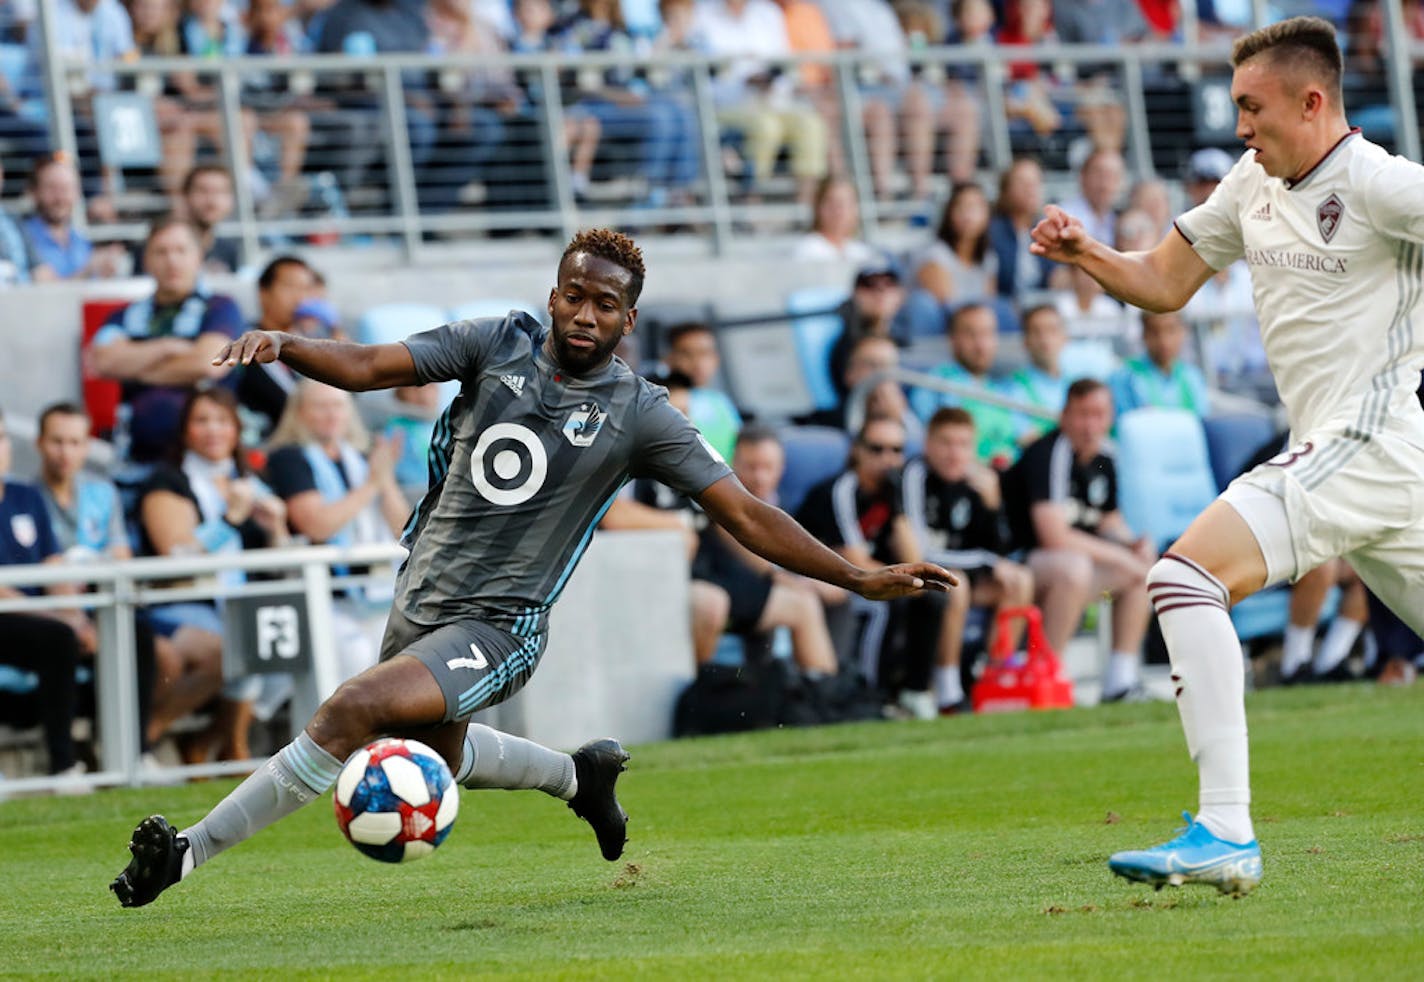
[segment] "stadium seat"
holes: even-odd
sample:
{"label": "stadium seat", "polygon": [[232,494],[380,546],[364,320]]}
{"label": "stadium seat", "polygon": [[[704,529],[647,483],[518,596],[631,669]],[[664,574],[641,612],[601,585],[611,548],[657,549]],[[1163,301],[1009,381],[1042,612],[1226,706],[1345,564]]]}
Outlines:
{"label": "stadium seat", "polygon": [[849,435],[843,431],[832,427],[808,426],[789,426],[781,429],[778,434],[785,450],[785,469],[778,488],[779,506],[791,514],[799,508],[811,488],[843,470],[847,462],[851,441]]}
{"label": "stadium seat", "polygon": [[1148,536],[1161,547],[1180,535],[1191,521],[1214,500],[1217,493],[1200,418],[1186,410],[1143,408],[1124,413],[1118,420],[1117,451],[1118,495],[1120,508],[1128,525],[1137,532]]}
{"label": "stadium seat", "polygon": [[838,287],[812,287],[794,291],[786,298],[786,311],[795,316],[792,323],[802,373],[817,410],[834,408],[839,400],[829,364],[830,351],[843,331],[842,319],[833,311],[847,298],[847,291]]}
{"label": "stadium seat", "polygon": [[370,344],[382,344],[400,341],[412,334],[443,325],[449,321],[448,313],[441,307],[431,304],[395,302],[375,305],[364,312],[357,323],[357,334],[360,341]]}
{"label": "stadium seat", "polygon": [[522,310],[543,323],[547,321],[547,313],[536,304],[506,299],[478,299],[454,306],[448,312],[449,320],[455,321],[488,317],[503,317],[511,310]]}
{"label": "stadium seat", "polygon": [[1106,382],[1119,366],[1119,360],[1108,342],[1099,340],[1085,339],[1069,340],[1063,348],[1060,358],[1060,365],[1063,376],[1071,380],[1086,377]]}
{"label": "stadium seat", "polygon": [[1242,413],[1215,415],[1204,418],[1203,423],[1211,466],[1219,490],[1223,489],[1238,475],[1249,460],[1276,432],[1276,428],[1268,416]]}

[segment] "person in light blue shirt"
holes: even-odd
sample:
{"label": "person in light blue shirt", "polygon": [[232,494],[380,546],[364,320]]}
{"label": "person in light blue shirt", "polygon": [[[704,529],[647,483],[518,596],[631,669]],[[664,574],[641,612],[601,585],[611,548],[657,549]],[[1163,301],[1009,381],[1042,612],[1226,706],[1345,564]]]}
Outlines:
{"label": "person in light blue shirt", "polygon": [[71,157],[61,152],[42,157],[36,163],[30,177],[30,188],[36,211],[20,224],[29,251],[30,277],[34,282],[111,277],[118,275],[127,259],[126,250],[115,243],[96,247],[74,224],[75,209],[82,206],[79,175]]}
{"label": "person in light blue shirt", "polygon": [[1187,335],[1184,323],[1177,313],[1143,314],[1142,323],[1145,354],[1128,359],[1109,381],[1118,415],[1138,408],[1151,407],[1184,409],[1203,416],[1210,410],[1208,388],[1199,368],[1182,360],[1181,353]]}
{"label": "person in light blue shirt", "polygon": [[48,407],[41,413],[36,447],[41,461],[37,484],[61,551],[73,558],[129,559],[132,555],[118,491],[113,482],[83,473],[90,442],[90,418],[78,404],[59,402]]}
{"label": "person in light blue shirt", "polygon": [[[951,320],[950,337],[953,360],[934,367],[931,374],[950,382],[972,387],[994,395],[1011,396],[1006,384],[990,375],[997,356],[998,335],[997,320],[993,310],[985,304],[969,303],[956,310]],[[910,404],[916,415],[926,423],[941,406],[963,406],[974,418],[977,435],[976,453],[979,460],[997,466],[1007,466],[1017,460],[1027,428],[1025,419],[1020,412],[971,397],[962,397],[926,388],[914,388],[910,394]]]}
{"label": "person in light blue shirt", "polygon": [[[1067,390],[1072,381],[1062,370],[1061,356],[1067,337],[1061,314],[1053,304],[1042,304],[1029,309],[1023,316],[1023,344],[1030,363],[1011,374],[1006,381],[1006,391],[1019,401],[1035,406],[1056,417],[1066,401]],[[1025,417],[1025,425],[1035,439],[1055,427],[1054,419],[1037,419]]]}

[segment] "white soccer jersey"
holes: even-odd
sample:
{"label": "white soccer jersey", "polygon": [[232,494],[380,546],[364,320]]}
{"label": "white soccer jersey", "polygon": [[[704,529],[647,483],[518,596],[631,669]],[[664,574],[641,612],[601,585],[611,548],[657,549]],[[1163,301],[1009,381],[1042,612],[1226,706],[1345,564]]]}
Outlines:
{"label": "white soccer jersey", "polygon": [[1264,347],[1296,439],[1323,429],[1367,440],[1389,421],[1412,428],[1418,446],[1424,446],[1424,419],[1415,396],[1424,362],[1424,320],[1415,327],[1424,310],[1424,167],[1388,153],[1353,130],[1302,179],[1293,183],[1268,176],[1248,149],[1205,203],[1181,216],[1175,226],[1207,264],[1217,271],[1244,256],[1249,266]]}

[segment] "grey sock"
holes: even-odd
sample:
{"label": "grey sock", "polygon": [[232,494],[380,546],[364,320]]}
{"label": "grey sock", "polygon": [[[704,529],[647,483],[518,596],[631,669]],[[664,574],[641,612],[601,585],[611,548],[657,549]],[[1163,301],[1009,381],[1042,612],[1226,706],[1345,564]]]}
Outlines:
{"label": "grey sock", "polygon": [[531,741],[500,732],[480,724],[470,724],[465,737],[464,752],[457,779],[465,788],[535,789],[566,800],[572,797],[576,790],[573,758],[567,754],[549,749]]}
{"label": "grey sock", "polygon": [[180,833],[189,840],[193,868],[246,839],[321,795],[335,783],[342,764],[303,732],[243,782],[196,824]]}

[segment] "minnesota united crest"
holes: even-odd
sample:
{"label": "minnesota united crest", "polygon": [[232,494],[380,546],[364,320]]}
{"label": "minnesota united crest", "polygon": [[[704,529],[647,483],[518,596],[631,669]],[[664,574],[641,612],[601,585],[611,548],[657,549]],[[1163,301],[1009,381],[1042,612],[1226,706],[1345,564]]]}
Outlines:
{"label": "minnesota united crest", "polygon": [[606,414],[596,403],[584,403],[571,413],[563,425],[562,433],[574,447],[589,447],[600,431],[606,419]]}

